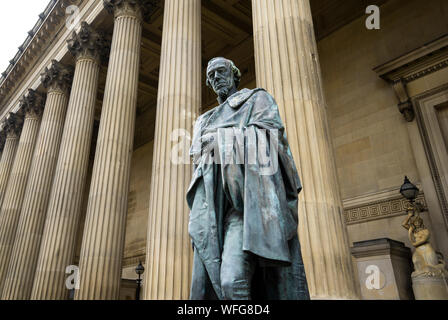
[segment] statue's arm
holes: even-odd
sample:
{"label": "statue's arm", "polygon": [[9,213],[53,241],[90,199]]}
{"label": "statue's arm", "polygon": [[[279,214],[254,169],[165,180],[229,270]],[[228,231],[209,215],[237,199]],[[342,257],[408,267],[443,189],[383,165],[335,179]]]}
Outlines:
{"label": "statue's arm", "polygon": [[280,116],[279,109],[277,104],[274,98],[267,92],[262,89],[254,94],[253,101],[253,105],[247,122],[245,127],[249,127],[253,126],[262,129],[268,129],[266,130],[274,129],[282,131],[284,130],[284,126]]}
{"label": "statue's arm", "polygon": [[411,243],[415,248],[418,244],[414,240],[413,234],[414,228],[413,226],[410,226],[408,230],[408,236]]}
{"label": "statue's arm", "polygon": [[409,220],[410,220],[413,215],[413,212],[409,210],[408,213],[408,214],[407,218],[403,221],[402,225],[405,229],[409,230],[410,228]]}

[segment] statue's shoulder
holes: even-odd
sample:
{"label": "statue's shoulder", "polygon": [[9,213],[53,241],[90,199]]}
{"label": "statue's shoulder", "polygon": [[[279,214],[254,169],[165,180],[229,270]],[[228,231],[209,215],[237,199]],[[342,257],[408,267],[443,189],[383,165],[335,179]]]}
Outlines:
{"label": "statue's shoulder", "polygon": [[252,89],[244,88],[245,89],[241,89],[238,93],[242,95],[250,97],[254,95],[271,95],[263,88],[256,88]]}
{"label": "statue's shoulder", "polygon": [[261,88],[257,88],[253,89],[243,88],[233,95],[227,100],[229,104],[232,108],[236,108],[240,106],[248,101],[254,101],[250,98],[258,97],[261,95],[265,95],[265,94],[269,95],[265,90]]}
{"label": "statue's shoulder", "polygon": [[265,97],[269,99],[273,99],[273,97],[266,89],[262,88],[256,88],[251,91],[253,91],[252,95],[255,95],[259,97]]}
{"label": "statue's shoulder", "polygon": [[278,108],[275,100],[273,96],[263,88],[257,88],[252,90],[252,96],[251,94],[252,100],[257,105],[255,106],[262,107],[269,107],[269,109],[274,108]]}
{"label": "statue's shoulder", "polygon": [[267,91],[263,88],[256,88],[251,90],[251,95],[250,95],[253,100],[254,101],[266,103],[270,105],[272,104],[276,104],[274,97]]}

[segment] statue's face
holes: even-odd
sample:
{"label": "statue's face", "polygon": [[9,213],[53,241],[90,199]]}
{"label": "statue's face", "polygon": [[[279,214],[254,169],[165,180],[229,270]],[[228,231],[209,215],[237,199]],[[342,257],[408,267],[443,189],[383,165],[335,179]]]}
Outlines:
{"label": "statue's face", "polygon": [[216,59],[208,66],[207,71],[207,77],[210,84],[214,91],[219,97],[226,98],[235,86],[234,80],[234,76],[229,63],[223,59]]}

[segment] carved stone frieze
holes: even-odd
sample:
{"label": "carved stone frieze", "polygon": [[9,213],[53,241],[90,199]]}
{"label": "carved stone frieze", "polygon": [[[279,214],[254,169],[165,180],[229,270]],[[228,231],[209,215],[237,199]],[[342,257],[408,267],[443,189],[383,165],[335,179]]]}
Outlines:
{"label": "carved stone frieze", "polygon": [[107,58],[110,50],[110,43],[105,37],[102,33],[96,31],[86,22],[82,22],[80,31],[77,33],[73,32],[71,36],[67,41],[68,49],[77,59],[85,58],[89,58],[104,62]]}
{"label": "carved stone frieze", "polygon": [[[353,224],[396,216],[401,215],[405,215],[408,207],[409,203],[406,199],[399,195],[392,198],[373,201],[355,206],[355,207],[344,208],[344,216],[346,224]],[[426,207],[425,197],[423,193],[420,193],[416,200],[424,206],[422,207]]]}
{"label": "carved stone frieze", "polygon": [[45,88],[49,91],[55,90],[56,91],[68,92],[70,87],[72,83],[73,75],[73,69],[71,66],[67,66],[55,60],[52,60],[52,65],[48,68],[46,67],[44,71],[41,75],[41,80]]}
{"label": "carved stone frieze", "polygon": [[104,6],[109,13],[114,14],[116,18],[122,16],[132,16],[142,20],[148,20],[151,14],[157,6],[158,0],[103,0]]}

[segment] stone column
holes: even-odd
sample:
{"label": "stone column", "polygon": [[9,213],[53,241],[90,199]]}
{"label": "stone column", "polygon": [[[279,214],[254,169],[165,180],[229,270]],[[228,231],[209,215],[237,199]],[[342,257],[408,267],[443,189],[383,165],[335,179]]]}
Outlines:
{"label": "stone column", "polygon": [[131,0],[115,1],[109,0],[104,2],[107,9],[114,13],[115,18],[108,71],[106,82],[90,190],[80,258],[80,288],[76,293],[75,298],[83,300],[102,299],[118,299],[121,279],[129,183],[131,159],[133,150],[133,145],[137,98],[142,27],[142,20],[152,7],[146,0]]}
{"label": "stone column", "polygon": [[87,23],[83,22],[79,34],[74,32],[68,43],[69,50],[76,57],[76,66],[58,162],[50,198],[37,267],[31,298],[45,300],[66,299],[68,292],[65,285],[66,275],[65,271],[67,266],[73,264],[78,228],[87,173],[94,120],[100,64],[101,59],[105,57],[108,52],[108,44],[101,35],[93,30]]}
{"label": "stone column", "polygon": [[2,204],[6,190],[7,185],[13,164],[16,151],[19,142],[19,138],[22,127],[23,120],[18,116],[14,114],[10,114],[8,119],[5,122],[4,130],[5,138],[1,161],[0,162],[0,206]]}
{"label": "stone column", "polygon": [[42,109],[43,109],[45,100],[43,96],[34,91],[30,90],[28,96],[23,99],[21,103],[21,110],[25,115],[23,127],[10,177],[1,209],[0,216],[0,295],[4,283],[14,241],[23,201],[26,187],[31,166],[32,159],[40,126]]}
{"label": "stone column", "polygon": [[69,88],[72,78],[72,68],[63,65],[53,60],[51,67],[42,74],[42,82],[48,93],[38,138],[33,156],[32,164],[21,211],[4,287],[1,298],[3,300],[26,300],[30,298],[47,210],[50,193],[59,152],[62,133],[65,121],[67,107]]}
{"label": "stone column", "polygon": [[299,232],[306,271],[311,297],[315,299],[350,299],[358,297],[345,224],[343,220],[343,210],[338,185],[332,145],[327,119],[326,105],[323,93],[317,49],[309,0],[292,1],[288,0],[252,0],[254,32],[257,86],[267,89],[274,97],[278,103],[282,118],[285,124],[292,151],[304,187],[299,198]]}
{"label": "stone column", "polygon": [[[179,142],[171,140],[178,137],[174,130],[186,130],[191,136],[194,121],[198,115],[201,102],[201,0],[166,0],[165,5],[157,111],[150,199],[147,245],[145,281],[145,299],[188,299],[192,267],[192,255],[191,242],[188,232],[189,212],[185,197],[191,178],[191,165],[183,164],[172,158],[174,147]],[[183,152],[188,156],[189,147],[182,144]]]}

